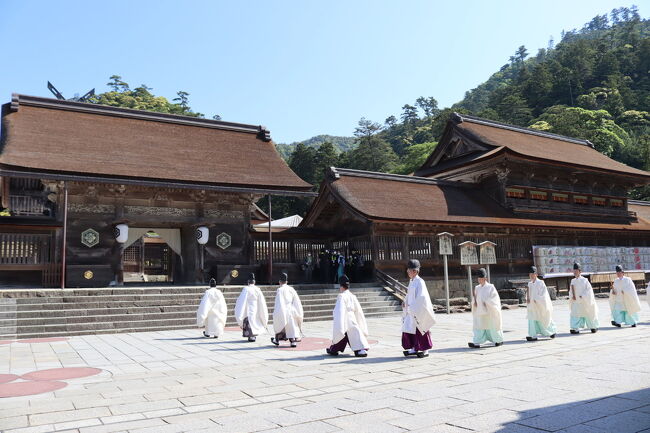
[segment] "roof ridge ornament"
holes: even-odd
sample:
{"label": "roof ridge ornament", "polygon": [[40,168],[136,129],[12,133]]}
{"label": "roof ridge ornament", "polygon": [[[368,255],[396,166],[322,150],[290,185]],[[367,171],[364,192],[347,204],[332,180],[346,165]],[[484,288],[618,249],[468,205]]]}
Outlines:
{"label": "roof ridge ornament", "polygon": [[258,138],[266,142],[270,142],[271,138],[270,131],[266,126],[260,125],[259,127]]}
{"label": "roof ridge ornament", "polygon": [[332,165],[329,169],[329,173],[328,174],[329,178],[333,180],[337,180],[340,178],[340,174],[337,168],[333,166]]}

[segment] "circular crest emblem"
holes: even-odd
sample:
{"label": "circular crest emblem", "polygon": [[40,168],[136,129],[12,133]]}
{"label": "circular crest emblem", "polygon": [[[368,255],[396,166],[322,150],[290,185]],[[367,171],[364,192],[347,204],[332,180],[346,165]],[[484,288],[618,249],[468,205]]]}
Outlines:
{"label": "circular crest emblem", "polygon": [[83,275],[84,275],[84,278],[89,280],[93,278],[94,276],[93,272],[90,270],[86,270]]}

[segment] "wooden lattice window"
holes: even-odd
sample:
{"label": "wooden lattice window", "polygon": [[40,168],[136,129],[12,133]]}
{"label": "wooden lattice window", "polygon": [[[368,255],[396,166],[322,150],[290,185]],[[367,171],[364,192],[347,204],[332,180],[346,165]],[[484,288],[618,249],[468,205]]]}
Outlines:
{"label": "wooden lattice window", "polygon": [[607,202],[608,201],[604,198],[599,197],[595,197],[591,200],[593,200],[594,205],[599,206],[606,206]]}
{"label": "wooden lattice window", "polygon": [[610,203],[612,207],[623,207],[624,203],[623,200],[619,199],[610,199]]}
{"label": "wooden lattice window", "polygon": [[587,196],[575,195],[574,198],[574,203],[583,205],[587,205],[588,203],[588,198]]}
{"label": "wooden lattice window", "polygon": [[569,201],[569,196],[568,194],[558,193],[553,193],[552,196],[553,201],[555,202],[559,202],[568,203]]}
{"label": "wooden lattice window", "polygon": [[525,190],[520,188],[506,188],[506,194],[508,198],[516,198],[520,199],[521,198],[525,198]]}
{"label": "wooden lattice window", "polygon": [[531,199],[536,200],[548,200],[548,193],[543,191],[536,191],[532,190],[534,191],[530,191],[530,195]]}

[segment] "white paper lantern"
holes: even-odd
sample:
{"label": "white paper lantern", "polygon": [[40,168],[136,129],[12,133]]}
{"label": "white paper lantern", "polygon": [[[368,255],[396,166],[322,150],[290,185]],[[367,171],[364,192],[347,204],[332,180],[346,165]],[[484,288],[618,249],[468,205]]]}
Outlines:
{"label": "white paper lantern", "polygon": [[128,225],[124,224],[119,224],[115,226],[114,230],[115,238],[118,243],[124,243],[127,241],[128,237],[128,229],[129,229]]}
{"label": "white paper lantern", "polygon": [[201,245],[205,245],[208,241],[209,235],[209,231],[207,227],[202,226],[197,228],[196,236],[197,238],[197,242]]}

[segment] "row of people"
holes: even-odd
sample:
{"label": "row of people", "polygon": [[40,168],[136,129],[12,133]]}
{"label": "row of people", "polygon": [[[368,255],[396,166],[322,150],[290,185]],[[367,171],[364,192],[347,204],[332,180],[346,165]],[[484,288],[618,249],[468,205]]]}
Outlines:
{"label": "row of people", "polygon": [[[427,357],[432,346],[430,331],[436,322],[432,303],[424,280],[419,276],[420,264],[418,260],[410,260],[407,265],[407,273],[410,280],[406,297],[403,303],[402,326],[402,344],[404,356]],[[366,357],[369,349],[367,325],[362,307],[355,295],[350,292],[350,279],[344,274],[339,280],[340,290],[333,313],[332,344],[325,352],[332,356],[336,356],[350,346],[356,357]],[[500,298],[495,286],[488,281],[485,269],[479,269],[476,275],[479,284],[474,287],[472,295],[473,339],[467,344],[471,348],[479,348],[488,341],[498,347],[503,344],[503,336]],[[288,340],[292,347],[296,347],[302,335],[303,308],[297,292],[287,284],[287,275],[283,273],[276,294],[273,316],[274,334],[270,341],[276,345]],[[557,329],[553,319],[553,305],[545,282],[538,278],[537,270],[534,266],[530,268],[527,298],[528,341],[537,341],[539,337],[555,338]],[[569,296],[570,310],[570,334],[578,334],[583,328],[594,334],[599,329],[598,310],[592,286],[587,278],[581,275],[580,263],[574,263],[574,277],[570,284]],[[257,336],[266,332],[268,311],[263,294],[256,284],[253,273],[237,300],[235,308],[235,316],[244,336],[250,341],[255,341]],[[609,296],[613,326],[620,327],[625,324],[635,328],[639,319],[640,303],[635,285],[620,266],[616,266],[617,277],[613,282]],[[216,337],[223,333],[227,314],[227,308],[223,295],[216,287],[216,282],[211,280],[209,289],[204,294],[197,315],[197,326],[205,326],[204,337]]]}

